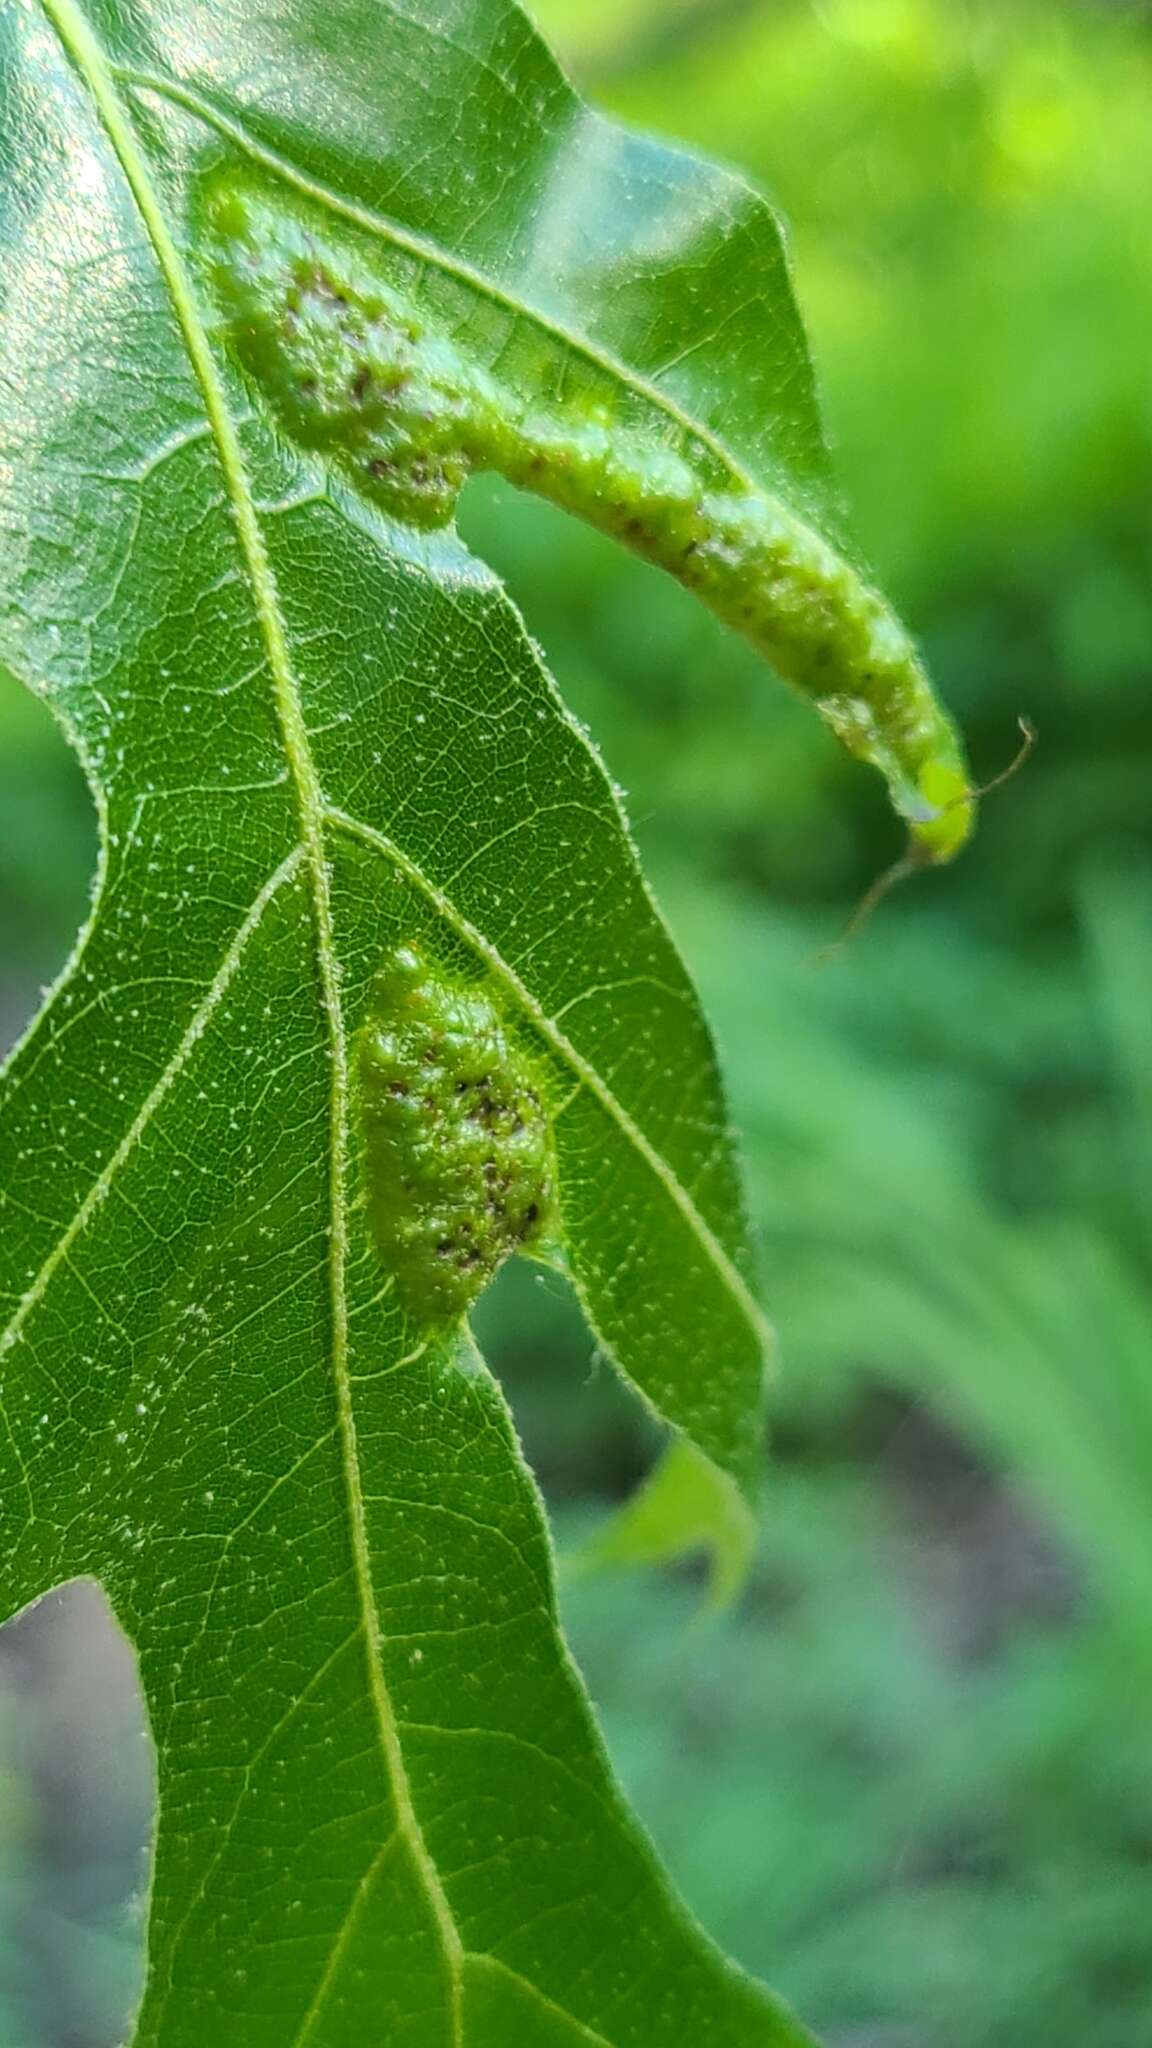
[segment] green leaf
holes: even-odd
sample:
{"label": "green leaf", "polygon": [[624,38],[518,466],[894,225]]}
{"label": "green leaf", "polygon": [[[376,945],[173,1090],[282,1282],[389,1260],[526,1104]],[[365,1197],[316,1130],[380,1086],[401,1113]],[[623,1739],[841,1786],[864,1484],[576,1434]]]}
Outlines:
{"label": "green leaf", "polygon": [[[91,918],[72,963],[2,1079],[0,1505],[5,1613],[77,1573],[99,1578],[137,1652],[156,1743],[159,1805],[141,2044],[561,2044],[797,2043],[796,2024],[713,1950],[670,1892],[617,1792],[558,1629],[544,1520],[503,1403],[459,1311],[516,1245],[568,1271],[600,1341],[727,1504],[757,1466],[765,1339],[722,1097],[706,1025],[639,875],[615,794],[500,589],[449,524],[455,486],[484,462],[581,477],[574,508],[600,516],[589,446],[608,461],[618,425],[640,542],[659,560],[693,517],[723,536],[744,491],[759,636],[814,673],[823,634],[838,681],[826,714],[889,772],[927,854],[950,852],[970,809],[954,745],[894,624],[839,553],[810,378],[775,221],[736,180],[598,122],[575,102],[523,15],[502,0],[248,0],[19,0],[0,16],[2,661],[50,700],[89,772],[103,845]],[[351,417],[361,374],[424,394],[401,423]],[[877,633],[896,652],[883,690],[866,666]],[[782,535],[774,613],[766,531]],[[807,624],[796,580],[820,572]]]}
{"label": "green leaf", "polygon": [[747,1502],[728,1477],[683,1438],[676,1441],[634,1497],[564,1561],[566,1576],[574,1579],[606,1569],[664,1562],[702,1550],[709,1556],[711,1571],[709,1604],[720,1608],[735,1598],[744,1583],[755,1543],[755,1520]]}

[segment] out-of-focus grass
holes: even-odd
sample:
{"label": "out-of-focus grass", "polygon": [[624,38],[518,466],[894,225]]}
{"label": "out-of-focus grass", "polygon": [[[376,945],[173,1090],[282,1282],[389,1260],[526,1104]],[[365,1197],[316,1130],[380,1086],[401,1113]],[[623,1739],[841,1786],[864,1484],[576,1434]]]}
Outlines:
{"label": "out-of-focus grass", "polygon": [[910,1593],[923,1531],[899,1522],[857,1468],[787,1463],[774,1475],[760,1563],[743,1616],[698,1629],[690,1589],[630,1580],[572,1590],[567,1617],[622,1773],[677,1878],[723,1940],[749,1965],[767,1972],[829,2041],[926,2048],[997,2048],[1014,2041],[1060,2048],[1144,2048],[1152,2021],[1147,1932],[1152,1904],[1146,1718],[1135,1715],[1109,1640],[1017,1616],[997,1650],[966,1662],[943,1649]]}

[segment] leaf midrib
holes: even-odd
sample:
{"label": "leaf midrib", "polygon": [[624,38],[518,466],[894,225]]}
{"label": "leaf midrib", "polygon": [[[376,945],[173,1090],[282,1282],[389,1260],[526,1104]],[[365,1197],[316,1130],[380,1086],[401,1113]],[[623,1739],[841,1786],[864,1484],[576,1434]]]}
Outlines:
{"label": "leaf midrib", "polygon": [[461,1969],[463,1945],[417,1815],[381,1657],[382,1628],[373,1581],[349,1367],[346,1285],[347,1231],[344,1204],[349,1096],[349,1063],[336,961],[324,831],[325,809],[267,553],[237,432],[187,273],[105,55],[87,19],[72,0],[41,0],[45,13],[89,93],[122,170],[155,253],[213,433],[268,660],[276,716],[295,793],[311,889],[317,968],[329,1045],[330,1079],[329,1267],[332,1326],[331,1363],[338,1410],[351,1543],[370,1688],[380,1744],[401,1828],[428,1898],[449,1975],[453,2040],[462,2045]]}
{"label": "leaf midrib", "polygon": [[[380,1745],[396,1805],[399,1832],[406,1842],[432,1910],[449,1977],[454,2048],[463,2048],[462,1971],[467,1954],[419,1821],[380,1653],[383,1634],[373,1581],[349,1367],[345,1273],[348,1245],[344,1201],[350,1082],[348,1053],[336,962],[325,844],[326,829],[351,830],[401,867],[488,961],[582,1083],[594,1092],[683,1213],[751,1324],[763,1334],[767,1326],[744,1281],[676,1176],[596,1072],[542,1009],[502,957],[395,843],[327,803],[313,758],[275,583],[239,438],[186,267],[154,187],[131,118],[116,88],[115,71],[75,0],[40,0],[41,6],[91,97],[149,236],[204,403],[243,555],[272,683],[275,712],[299,814],[301,843],[263,887],[235,936],[197,1018],[211,1014],[221,976],[230,978],[271,897],[303,861],[310,881],[318,976],[330,1054],[330,1273],[332,1320],[332,1358],[353,1558],[366,1662]],[[179,1052],[163,1073],[38,1278],[37,1288],[21,1304],[15,1322],[21,1324],[183,1067]],[[595,2044],[603,2040],[501,1959],[480,1954],[476,1960],[501,1968]],[[313,2025],[331,1980],[327,1971],[304,2028]]]}

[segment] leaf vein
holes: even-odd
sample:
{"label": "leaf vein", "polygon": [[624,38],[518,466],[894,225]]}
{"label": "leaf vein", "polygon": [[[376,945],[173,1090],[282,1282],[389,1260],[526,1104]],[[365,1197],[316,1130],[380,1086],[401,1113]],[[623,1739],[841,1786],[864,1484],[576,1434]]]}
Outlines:
{"label": "leaf vein", "polygon": [[292,2042],[291,2048],[303,2048],[312,2033],[336,1981],[341,1961],[354,1932],[356,1923],[389,1855],[400,1839],[401,1831],[397,1827],[378,1849],[357,1887],[331,1949],[328,1960],[310,2005]]}
{"label": "leaf vein", "polygon": [[571,2027],[590,2048],[615,2048],[615,2044],[598,2032],[590,2028],[551,1998],[533,1981],[495,1955],[484,1953],[470,1953],[467,1959],[473,1966],[478,1965],[506,1975],[533,1996],[543,2008],[555,2014]]}
{"label": "leaf vein", "polygon": [[[528,305],[477,268],[389,217],[349,199],[301,171],[293,162],[258,141],[242,124],[223,113],[204,96],[175,79],[132,66],[112,66],[114,75],[124,84],[168,100],[215,129],[249,157],[310,200],[366,233],[389,243],[490,301],[517,321],[524,321],[663,414],[686,440],[708,451],[738,487],[775,505],[783,502],[753,477],[720,436],[702,420],[694,418],[650,376],[644,376],[608,350],[534,306]],[[829,545],[815,520],[804,520],[793,510],[788,517],[823,546]],[[658,374],[665,375],[673,365],[665,363]]]}
{"label": "leaf vein", "polygon": [[378,852],[421,891],[455,933],[473,948],[502,982],[546,1043],[608,1114],[632,1147],[640,1154],[683,1217],[766,1349],[773,1343],[771,1328],[750,1289],[676,1173],[622,1104],[603,1076],[579,1051],[489,939],[461,912],[442,888],[386,835],[331,805],[328,814],[333,826]]}
{"label": "leaf vein", "polygon": [[116,1176],[141,1140],[162,1103],[181,1074],[211,1018],[226,993],[269,903],[300,865],[304,849],[297,847],[289,854],[259,892],[237,930],[206,993],[176,1049],[162,1071],[128,1129],[27,1288],[6,1328],[0,1335],[0,1358],[18,1339],[28,1319],[44,1297],[51,1280],[113,1186]]}

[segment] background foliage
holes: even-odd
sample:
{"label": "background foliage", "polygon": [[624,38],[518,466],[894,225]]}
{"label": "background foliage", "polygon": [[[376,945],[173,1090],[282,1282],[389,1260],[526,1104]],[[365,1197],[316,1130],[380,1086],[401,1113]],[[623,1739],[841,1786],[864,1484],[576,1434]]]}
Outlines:
{"label": "background foliage", "polygon": [[[1148,523],[1152,419],[1148,380],[1152,29],[1143,8],[948,0],[716,0],[699,5],[551,0],[536,9],[588,88],[622,114],[747,165],[791,218],[799,283],[861,538],[894,597],[917,626],[986,773],[1012,753],[1017,712],[1035,717],[1042,742],[1025,776],[988,804],[979,843],[959,867],[894,901],[850,955],[818,974],[810,958],[893,848],[881,797],[682,593],[558,515],[482,483],[466,504],[468,532],[510,580],[566,691],[601,739],[725,1047],[785,1357],[758,1575],[739,1612],[696,1628],[691,1577],[575,1583],[568,1618],[626,1781],[679,1879],[716,1934],[844,2048],[976,2048],[1006,2039],[1138,2048],[1152,2028],[1152,1807],[1144,1756],[1150,1697],[1152,1405],[1152,1060],[1145,1027],[1152,996]],[[125,1661],[92,1602],[72,1596],[25,1619],[1,1643],[0,2037],[17,2048],[110,2048],[133,1980],[148,1775]],[[86,891],[93,831],[83,790],[40,706],[8,691],[0,700],[0,1009],[9,1034],[61,956]],[[642,1469],[644,1436],[551,1287],[514,1274],[484,1309],[532,1456],[571,1537]]]}

